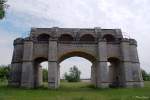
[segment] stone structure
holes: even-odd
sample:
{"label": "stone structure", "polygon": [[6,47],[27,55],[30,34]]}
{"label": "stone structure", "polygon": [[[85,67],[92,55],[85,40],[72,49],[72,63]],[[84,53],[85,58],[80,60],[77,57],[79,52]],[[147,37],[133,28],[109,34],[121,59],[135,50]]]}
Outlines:
{"label": "stone structure", "polygon": [[[62,28],[55,27],[51,28],[32,28],[31,31],[30,36],[25,38],[17,38],[14,42],[14,49],[12,61],[11,66],[11,76],[9,81],[9,85],[16,86],[20,86],[30,88],[37,87],[41,85],[42,81],[42,71],[40,63],[44,61],[48,61],[48,88],[59,88],[60,78],[60,68],[59,63],[64,60],[68,58],[73,56],[77,56],[85,58],[92,62],[91,73],[91,82],[97,87],[107,88],[107,87],[111,86],[134,87],[143,87],[143,82],[140,69],[140,65],[137,50],[137,44],[136,40],[124,38],[120,29],[102,29],[98,27],[92,29],[86,28]],[[110,62],[110,64],[107,63]]]}

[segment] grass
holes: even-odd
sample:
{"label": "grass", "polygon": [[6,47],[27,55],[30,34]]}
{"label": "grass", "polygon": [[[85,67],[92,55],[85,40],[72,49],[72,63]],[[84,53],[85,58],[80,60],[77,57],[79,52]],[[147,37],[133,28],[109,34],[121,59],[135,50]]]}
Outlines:
{"label": "grass", "polygon": [[60,88],[55,90],[51,90],[43,87],[36,89],[26,89],[20,88],[8,87],[6,86],[6,82],[1,82],[0,85],[0,100],[150,100],[150,82],[145,82],[145,87],[143,88],[121,88],[111,89],[101,89],[91,88],[91,85],[87,83],[80,82],[76,83],[72,83],[62,82]]}

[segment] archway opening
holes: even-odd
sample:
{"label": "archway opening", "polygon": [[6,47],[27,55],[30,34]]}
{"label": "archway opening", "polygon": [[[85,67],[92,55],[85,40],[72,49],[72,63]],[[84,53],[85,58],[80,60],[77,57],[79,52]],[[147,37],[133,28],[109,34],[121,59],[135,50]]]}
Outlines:
{"label": "archway opening", "polygon": [[51,37],[47,34],[40,34],[37,38],[38,41],[47,41],[48,42],[49,41],[49,37]]}
{"label": "archway opening", "polygon": [[110,87],[118,87],[122,86],[122,77],[121,73],[122,75],[120,65],[120,60],[119,59],[114,57],[112,57],[108,58],[108,60],[107,64],[109,75]]}
{"label": "archway opening", "polygon": [[115,41],[115,37],[114,36],[110,34],[107,34],[103,36],[103,39],[106,39],[107,42],[114,42]]}
{"label": "archway opening", "polygon": [[48,83],[47,85],[48,81],[48,60],[45,58],[38,58],[34,60],[34,70],[33,70],[34,72],[33,76],[34,74],[34,82],[33,80],[34,84],[34,88],[36,88],[42,86],[46,86],[47,88]]}
{"label": "archway opening", "polygon": [[95,41],[95,39],[92,35],[88,34],[84,35],[80,38],[80,41],[91,41],[89,42],[94,41]]}
{"label": "archway opening", "polygon": [[[85,86],[93,85],[91,84],[95,85],[95,74],[94,70],[95,72],[94,68],[95,70],[94,61],[95,59],[88,55],[85,56],[84,53],[78,52],[72,52],[74,53],[70,53],[66,55],[64,55],[64,56],[60,58],[59,64],[60,68],[59,67],[60,73],[59,72],[60,80],[60,85],[62,86],[66,85],[63,83],[67,83],[68,85],[70,84],[72,85],[73,83],[76,87],[76,84],[80,84],[78,83],[82,84],[83,88]],[[69,74],[70,72],[70,68],[74,67],[75,65],[79,70],[81,73],[80,78],[80,82],[68,82],[64,76],[65,76],[65,73]],[[79,54],[81,53],[81,55]]]}
{"label": "archway opening", "polygon": [[59,37],[59,41],[73,41],[73,37],[71,35],[67,34],[63,34]]}

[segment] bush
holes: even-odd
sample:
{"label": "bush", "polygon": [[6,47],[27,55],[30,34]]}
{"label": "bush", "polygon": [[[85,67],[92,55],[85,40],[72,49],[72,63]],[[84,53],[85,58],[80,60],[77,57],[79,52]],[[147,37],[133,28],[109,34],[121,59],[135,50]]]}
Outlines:
{"label": "bush", "polygon": [[68,75],[66,72],[64,76],[65,78],[68,82],[79,82],[80,80],[80,76],[81,72],[79,70],[76,66],[74,66],[70,68],[70,73]]}
{"label": "bush", "polygon": [[144,81],[150,81],[150,74],[149,74],[144,70],[142,68],[142,76]]}
{"label": "bush", "polygon": [[43,69],[43,81],[46,82],[48,81],[48,70],[47,69]]}
{"label": "bush", "polygon": [[0,79],[7,79],[8,81],[10,71],[10,67],[5,65],[0,65]]}

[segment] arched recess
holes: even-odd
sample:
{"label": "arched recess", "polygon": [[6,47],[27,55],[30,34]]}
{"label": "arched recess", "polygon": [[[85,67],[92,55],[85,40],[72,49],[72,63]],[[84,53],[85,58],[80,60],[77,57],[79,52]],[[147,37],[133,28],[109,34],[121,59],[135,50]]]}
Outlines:
{"label": "arched recess", "polygon": [[43,57],[39,57],[35,59],[34,62],[33,67],[34,65],[33,69],[34,67],[33,72],[34,70],[33,74],[34,72],[33,76],[34,74],[34,81],[33,79],[34,85],[35,88],[40,86],[43,85],[43,75],[42,74],[43,72],[41,64],[43,62],[48,61],[48,59]]}
{"label": "arched recess", "polygon": [[106,39],[107,42],[114,42],[115,41],[115,37],[114,36],[110,34],[107,34],[103,36],[103,39]]}
{"label": "arched recess", "polygon": [[[58,60],[59,64],[63,61],[69,58],[74,57],[80,57],[85,59],[92,63],[91,70],[91,74],[90,72],[91,78],[90,82],[94,85],[96,86],[96,57],[95,57],[92,55],[88,53],[79,51],[72,51],[74,52],[69,52],[65,54],[63,54],[63,55],[59,57],[59,62]],[[59,69],[59,75],[60,73],[60,67]]]}
{"label": "arched recess", "polygon": [[38,41],[49,41],[50,36],[48,34],[42,33],[44,34],[40,34],[37,38]]}
{"label": "arched recess", "polygon": [[93,35],[89,34],[86,34],[80,37],[80,41],[95,41],[95,39]]}
{"label": "arched recess", "polygon": [[73,41],[73,37],[71,35],[67,34],[62,34],[59,38],[58,40],[61,41]]}
{"label": "arched recess", "polygon": [[109,72],[108,70],[109,74],[110,87],[118,87],[122,86],[122,77],[123,79],[122,75],[121,66],[121,62],[118,58],[114,57],[110,57],[106,60],[108,60],[108,68]]}

